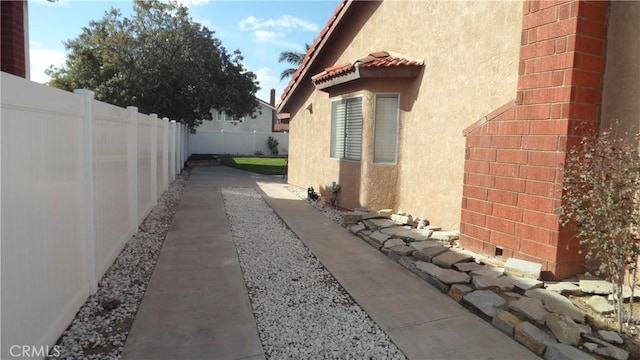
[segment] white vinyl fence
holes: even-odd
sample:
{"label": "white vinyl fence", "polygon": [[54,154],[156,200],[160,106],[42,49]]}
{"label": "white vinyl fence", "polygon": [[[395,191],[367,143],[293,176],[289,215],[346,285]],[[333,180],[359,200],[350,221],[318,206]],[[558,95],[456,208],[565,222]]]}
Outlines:
{"label": "white vinyl fence", "polygon": [[279,155],[286,155],[288,151],[288,133],[270,132],[240,132],[220,131],[202,130],[198,129],[196,134],[189,134],[190,154],[221,154],[244,155],[253,155],[258,151],[265,155],[270,155],[271,153],[267,145],[267,139],[271,136],[275,138],[279,143],[278,147]]}
{"label": "white vinyl fence", "polygon": [[52,346],[88,296],[96,291],[97,283],[171,182],[179,172],[186,158],[187,130],[180,124],[152,115],[139,114],[136,107],[121,108],[94,100],[91,91],[81,90],[71,93],[31,82],[2,72],[1,85],[0,155],[1,159],[0,191],[1,295],[2,358],[10,358],[10,348],[15,345]]}

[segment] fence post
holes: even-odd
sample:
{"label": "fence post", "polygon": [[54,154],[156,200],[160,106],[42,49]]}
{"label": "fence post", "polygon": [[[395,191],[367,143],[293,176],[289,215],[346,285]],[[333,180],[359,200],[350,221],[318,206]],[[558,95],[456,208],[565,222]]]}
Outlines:
{"label": "fence post", "polygon": [[137,147],[138,137],[138,108],[134,106],[129,106],[126,108],[129,112],[128,150],[128,167],[129,207],[129,217],[131,234],[135,234],[137,232],[138,222],[138,185],[137,181],[138,159],[138,151]]}
{"label": "fence post", "polygon": [[95,234],[94,211],[95,208],[93,172],[93,112],[92,108],[94,96],[92,91],[85,89],[77,89],[73,92],[83,97],[84,109],[84,114],[82,132],[82,155],[84,211],[85,263],[85,280],[90,294],[94,294],[97,290],[95,250]]}
{"label": "fence post", "polygon": [[169,121],[167,117],[164,117],[162,120],[164,124],[163,132],[162,151],[162,181],[163,191],[168,190],[169,178]]}
{"label": "fence post", "polygon": [[157,156],[158,148],[157,139],[158,133],[157,128],[157,124],[158,118],[156,113],[150,114],[152,130],[151,139],[151,198],[152,206],[157,206],[157,190],[158,186],[157,181]]}
{"label": "fence post", "polygon": [[257,145],[256,130],[253,130],[253,150],[255,155],[256,153],[258,149],[257,150]]}
{"label": "fence post", "polygon": [[182,161],[181,163],[182,155],[182,124],[177,122],[176,127],[177,125],[176,148],[176,174],[177,176],[180,172],[182,168]]}
{"label": "fence post", "polygon": [[170,123],[169,142],[169,181],[173,181],[175,178],[175,167],[176,169],[175,162],[175,149],[176,137],[175,133],[176,125],[176,121],[172,120]]}

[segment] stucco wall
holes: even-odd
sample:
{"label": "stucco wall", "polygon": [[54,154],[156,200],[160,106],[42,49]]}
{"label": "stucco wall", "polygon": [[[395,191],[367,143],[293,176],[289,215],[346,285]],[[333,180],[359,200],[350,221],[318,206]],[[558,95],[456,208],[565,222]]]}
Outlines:
{"label": "stucco wall", "polygon": [[[605,69],[601,129],[608,129],[614,121],[618,120],[621,126],[621,133],[627,132],[627,140],[637,142],[632,134],[640,132],[640,37],[640,2],[630,2],[612,2],[611,5],[609,22],[606,65]],[[637,147],[640,151],[640,143]]]}
{"label": "stucco wall", "polygon": [[246,132],[250,131],[265,132],[271,132],[272,128],[273,110],[260,103],[258,110],[255,114],[255,119],[249,116],[245,117],[244,122],[234,124],[231,121],[217,120],[215,114],[216,110],[212,110],[214,113],[214,119],[210,121],[206,120],[197,128],[201,130],[216,131],[224,129],[224,131],[235,132]]}
{"label": "stucco wall", "polygon": [[[343,185],[339,205],[346,208],[362,206],[374,209],[385,208],[400,209],[419,217],[426,217],[433,223],[451,229],[459,227],[465,145],[462,130],[486,113],[512,99],[516,91],[522,7],[520,2],[500,2],[386,1],[381,3],[363,2],[341,23],[350,25],[338,29],[340,34],[324,50],[324,56],[310,74],[315,74],[334,64],[349,63],[372,52],[388,50],[425,60],[424,70],[416,79],[399,81],[379,80],[356,81],[331,89],[330,93],[312,90],[309,79],[299,89],[298,97],[292,105],[289,182],[304,187],[312,186],[321,188],[337,180]],[[362,161],[358,163],[329,159],[330,119],[330,99],[357,93],[363,96],[364,133]],[[375,92],[400,92],[401,102],[398,161],[397,165],[372,164],[371,146],[373,137],[373,98]],[[312,103],[312,113],[303,108]]]}

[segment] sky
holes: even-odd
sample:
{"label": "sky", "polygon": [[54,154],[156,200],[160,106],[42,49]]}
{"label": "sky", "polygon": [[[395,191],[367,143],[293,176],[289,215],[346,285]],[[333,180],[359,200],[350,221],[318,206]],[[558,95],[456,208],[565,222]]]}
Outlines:
{"label": "sky", "polygon": [[[268,103],[270,88],[276,89],[276,100],[280,96],[289,79],[280,81],[280,73],[291,65],[277,62],[281,51],[303,51],[305,42],[311,44],[325,25],[338,4],[339,0],[252,1],[179,0],[179,2],[188,7],[191,18],[212,30],[225,48],[229,51],[240,49],[244,57],[243,65],[256,74],[261,88],[255,95]],[[30,75],[33,82],[46,83],[50,78],[43,72],[51,65],[58,67],[64,65],[66,51],[63,42],[77,37],[90,20],[98,20],[112,7],[120,9],[124,17],[132,13],[133,1],[124,0],[114,1],[90,0],[58,0],[54,3],[43,0],[30,0],[28,5],[29,20]]]}

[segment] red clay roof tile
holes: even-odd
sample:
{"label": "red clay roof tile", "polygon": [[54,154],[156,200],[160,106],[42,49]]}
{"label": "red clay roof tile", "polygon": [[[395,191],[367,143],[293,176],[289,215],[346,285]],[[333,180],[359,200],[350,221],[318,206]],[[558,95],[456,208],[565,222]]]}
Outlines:
{"label": "red clay roof tile", "polygon": [[396,54],[385,51],[379,51],[370,54],[362,58],[355,61],[351,64],[341,65],[335,65],[327,68],[322,72],[311,77],[314,83],[325,81],[337,76],[348,72],[355,71],[355,67],[359,64],[363,67],[369,68],[374,67],[388,67],[411,66],[423,66],[423,60],[410,58],[400,54]]}

